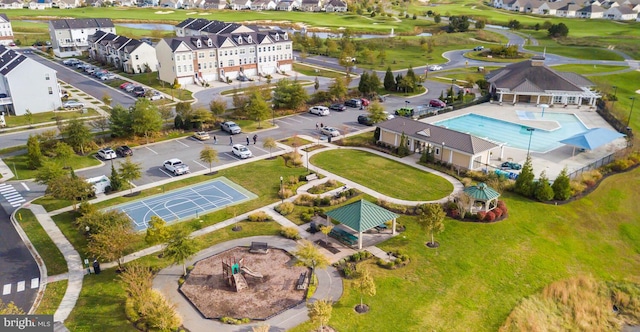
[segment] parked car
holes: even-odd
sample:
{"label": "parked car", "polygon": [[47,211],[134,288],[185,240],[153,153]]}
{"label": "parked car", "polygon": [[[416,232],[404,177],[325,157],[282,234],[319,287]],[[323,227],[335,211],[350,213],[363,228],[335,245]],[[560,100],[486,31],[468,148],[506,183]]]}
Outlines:
{"label": "parked car", "polygon": [[480,51],[484,49],[484,46],[478,46],[474,48],[473,51]]}
{"label": "parked car", "polygon": [[251,151],[245,146],[240,144],[234,144],[232,148],[232,153],[236,156],[242,159],[244,159],[249,158],[253,156]]}
{"label": "parked car", "polygon": [[508,161],[501,164],[502,169],[503,168],[506,168],[514,170],[520,170],[522,167],[522,165],[518,163]]}
{"label": "parked car", "polygon": [[78,108],[84,108],[84,104],[78,101],[79,100],[71,99],[73,100],[68,100],[62,103],[62,107],[67,109]]}
{"label": "parked car", "polygon": [[443,67],[439,65],[429,65],[428,68],[429,71],[438,71],[443,69]]}
{"label": "parked car", "polygon": [[111,73],[106,73],[100,76],[101,81],[102,80],[111,80],[116,78],[115,74]]}
{"label": "parked car", "polygon": [[98,151],[98,156],[104,160],[109,160],[117,158],[117,156],[115,152],[110,148],[104,148],[99,150]]}
{"label": "parked car", "polygon": [[109,73],[108,71],[103,69],[97,68],[95,72],[91,75],[98,77],[99,78],[104,75]]}
{"label": "parked car", "polygon": [[124,89],[128,86],[134,84],[130,82],[126,82],[122,83],[119,87],[121,88],[119,89]]}
{"label": "parked car", "polygon": [[208,133],[204,131],[199,131],[194,133],[193,137],[201,141],[210,139],[210,137]]}
{"label": "parked car", "polygon": [[362,106],[369,106],[370,102],[369,100],[365,98],[361,98],[361,100],[360,98]]}
{"label": "parked car", "polygon": [[309,113],[320,116],[328,116],[330,113],[329,108],[328,108],[324,106],[314,106],[309,109]]}
{"label": "parked car", "polygon": [[230,121],[226,121],[226,122],[221,123],[221,129],[233,135],[233,134],[237,134],[241,133],[241,128],[234,122]]}
{"label": "parked car", "polygon": [[429,101],[429,106],[433,107],[437,107],[441,108],[446,107],[446,103],[441,100],[437,99],[433,99]]}
{"label": "parked car", "polygon": [[86,66],[84,69],[84,71],[88,74],[93,74],[97,69],[96,67],[92,66]]}
{"label": "parked car", "polygon": [[152,91],[148,98],[151,100],[160,100],[164,98],[164,97],[159,91],[155,90],[153,91]]}
{"label": "parked car", "polygon": [[358,116],[357,121],[360,124],[370,126],[374,124],[370,117],[367,115],[363,114]]}
{"label": "parked car", "polygon": [[321,128],[321,130],[322,134],[327,136],[336,137],[340,135],[340,132],[335,128],[326,126],[328,127],[326,127]]}
{"label": "parked car", "polygon": [[383,111],[383,114],[384,112],[386,118],[384,119],[389,120],[395,118],[395,115],[391,114],[386,111]]}
{"label": "parked car", "polygon": [[69,66],[74,66],[81,62],[80,61],[74,58],[70,59],[66,59],[62,61],[63,64]]}
{"label": "parked car", "polygon": [[346,111],[347,107],[342,104],[333,104],[329,106],[330,111],[331,110],[338,111]]}
{"label": "parked car", "polygon": [[84,68],[87,64],[81,61],[77,61],[79,62],[75,64],[74,67],[78,69],[83,70]]}
{"label": "parked car", "polygon": [[180,159],[175,158],[165,161],[164,160],[163,166],[166,170],[172,173],[177,176],[178,175],[182,175],[188,173],[189,173],[189,166],[183,163]]}
{"label": "parked car", "polygon": [[125,145],[124,145],[116,148],[115,153],[116,151],[116,155],[122,157],[133,156],[133,150],[129,147]]}
{"label": "parked car", "polygon": [[407,117],[410,117],[414,115],[414,109],[409,107],[403,107],[396,110],[395,111],[395,115]]}
{"label": "parked car", "polygon": [[140,86],[135,84],[132,84],[128,85],[123,89],[127,92],[131,92],[133,91],[135,87],[139,87]]}
{"label": "parked car", "polygon": [[345,107],[346,106],[355,108],[359,108],[363,105],[362,104],[361,100],[357,99],[351,99],[344,102]]}
{"label": "parked car", "polygon": [[139,97],[144,97],[146,93],[146,89],[144,87],[140,86],[136,86],[132,91],[132,92],[136,97],[141,98]]}

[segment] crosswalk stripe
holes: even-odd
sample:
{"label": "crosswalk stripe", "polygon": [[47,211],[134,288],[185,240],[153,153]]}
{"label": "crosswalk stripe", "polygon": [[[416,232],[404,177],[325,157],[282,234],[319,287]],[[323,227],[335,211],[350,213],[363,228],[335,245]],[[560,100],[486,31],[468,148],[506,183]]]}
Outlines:
{"label": "crosswalk stripe", "polygon": [[5,193],[17,191],[12,187],[7,187],[5,188],[0,189],[0,193],[4,194]]}
{"label": "crosswalk stripe", "polygon": [[7,201],[11,202],[16,201],[22,199],[23,199],[23,197],[19,195],[18,196],[14,196],[9,198],[10,197],[4,197],[8,200]]}
{"label": "crosswalk stripe", "polygon": [[13,202],[15,203],[11,203],[9,204],[13,207],[17,207],[21,206],[24,201],[23,199],[23,201]]}
{"label": "crosswalk stripe", "polygon": [[21,281],[17,283],[17,291],[15,292],[21,292],[25,290],[25,281]]}
{"label": "crosswalk stripe", "polygon": [[2,295],[7,295],[11,293],[11,284],[6,284],[3,286],[3,290]]}
{"label": "crosswalk stripe", "polygon": [[10,200],[17,197],[21,197],[22,196],[18,193],[11,193],[13,194],[3,195],[7,200]]}
{"label": "crosswalk stripe", "polygon": [[39,286],[39,278],[32,278],[31,281],[31,289],[38,288]]}
{"label": "crosswalk stripe", "polygon": [[0,186],[0,188],[6,187],[11,186],[5,183],[1,183]]}

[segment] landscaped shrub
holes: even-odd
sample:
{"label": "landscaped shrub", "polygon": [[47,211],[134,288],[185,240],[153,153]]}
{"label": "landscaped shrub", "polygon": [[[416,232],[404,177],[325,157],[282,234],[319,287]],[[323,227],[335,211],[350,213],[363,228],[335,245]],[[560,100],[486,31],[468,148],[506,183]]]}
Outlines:
{"label": "landscaped shrub", "polygon": [[237,325],[250,323],[252,321],[248,318],[237,319],[230,317],[222,317],[221,316],[220,321],[225,324]]}
{"label": "landscaped shrub", "polygon": [[366,251],[359,251],[349,256],[349,259],[354,262],[359,262],[366,259],[370,258],[373,256],[370,252]]}
{"label": "landscaped shrub", "polygon": [[504,215],[505,214],[507,213],[507,207],[505,202],[500,200],[497,203],[497,207],[501,209]]}
{"label": "landscaped shrub", "polygon": [[460,217],[460,213],[458,209],[452,209],[451,211],[450,209],[448,213],[451,218],[455,218],[456,219]]}
{"label": "landscaped shrub", "polygon": [[318,216],[327,217],[324,213],[324,209],[318,207],[314,207],[308,209],[300,214],[300,219],[305,222],[310,222],[315,215],[320,215]]}
{"label": "landscaped shrub", "polygon": [[294,185],[298,184],[299,180],[298,178],[292,175],[292,176],[289,177],[288,180],[289,185],[293,186]]}
{"label": "landscaped shrub", "polygon": [[331,179],[323,183],[315,186],[309,189],[308,192],[312,194],[321,194],[334,189],[338,188],[340,185],[337,181]]}
{"label": "landscaped shrub", "polygon": [[466,177],[462,179],[461,182],[462,183],[464,187],[469,187],[473,181],[471,178],[467,177]]}
{"label": "landscaped shrub", "polygon": [[290,152],[282,155],[283,158],[286,166],[291,166],[298,167],[302,165],[302,158],[300,154],[296,151],[292,151]]}
{"label": "landscaped shrub", "polygon": [[489,222],[493,222],[496,218],[496,216],[494,212],[493,211],[489,211],[487,212],[486,213],[485,220]]}
{"label": "landscaped shrub", "polygon": [[384,208],[396,213],[401,214],[405,214],[407,209],[407,207],[406,206],[392,203],[386,201],[378,198],[377,205],[384,207]]}
{"label": "landscaped shrub", "polygon": [[283,227],[280,231],[280,233],[283,237],[294,240],[298,240],[302,237],[300,237],[298,229],[294,227]]}
{"label": "landscaped shrub", "polygon": [[503,215],[503,212],[501,208],[497,207],[492,210],[492,211],[495,215],[495,218],[498,219]]}
{"label": "landscaped shrub", "polygon": [[480,221],[484,221],[486,217],[487,213],[484,211],[481,211],[477,212],[477,220]]}
{"label": "landscaped shrub", "polygon": [[283,188],[282,190],[279,190],[278,194],[280,198],[288,198],[292,196],[293,195],[293,191],[292,190],[287,188]]}
{"label": "landscaped shrub", "polygon": [[618,159],[611,163],[606,167],[610,168],[610,169],[615,172],[620,172],[625,170],[631,166],[632,166],[632,162],[630,160],[626,159]]}
{"label": "landscaped shrub", "polygon": [[583,192],[587,188],[586,185],[579,181],[574,180],[570,182],[571,191],[571,195],[574,196],[579,194]]}
{"label": "landscaped shrub", "polygon": [[335,198],[335,197],[331,199],[330,204],[332,206],[340,204],[346,201],[347,199],[347,197],[339,196],[341,197]]}
{"label": "landscaped shrub", "polygon": [[356,196],[360,194],[360,193],[361,192],[354,188],[349,188],[349,189],[341,191],[338,195],[340,197],[350,198]]}
{"label": "landscaped shrub", "polygon": [[[248,220],[252,222],[263,222],[271,220],[271,218],[263,211],[258,211],[248,216]],[[286,202],[290,204],[292,203]]]}
{"label": "landscaped shrub", "polygon": [[398,250],[394,250],[396,251],[390,251],[390,252],[395,258],[395,259],[388,262],[380,258],[377,259],[376,264],[382,267],[389,269],[394,269],[405,266],[409,263],[410,260],[408,255]]}
{"label": "landscaped shrub", "polygon": [[293,212],[294,208],[294,204],[290,202],[284,202],[274,207],[274,210],[284,216],[285,216]]}

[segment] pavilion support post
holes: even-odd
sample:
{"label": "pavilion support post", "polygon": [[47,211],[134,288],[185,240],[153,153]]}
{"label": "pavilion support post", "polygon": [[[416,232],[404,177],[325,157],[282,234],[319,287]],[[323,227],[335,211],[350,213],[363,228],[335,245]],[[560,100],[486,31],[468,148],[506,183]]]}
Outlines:
{"label": "pavilion support post", "polygon": [[326,221],[327,219],[327,226],[330,226],[331,224],[331,217],[327,216]]}
{"label": "pavilion support post", "polygon": [[358,241],[358,249],[361,250],[363,245],[362,243],[362,239],[363,235],[362,231],[359,231],[358,234],[359,234]]}
{"label": "pavilion support post", "polygon": [[392,235],[396,235],[396,219],[395,217],[392,221]]}

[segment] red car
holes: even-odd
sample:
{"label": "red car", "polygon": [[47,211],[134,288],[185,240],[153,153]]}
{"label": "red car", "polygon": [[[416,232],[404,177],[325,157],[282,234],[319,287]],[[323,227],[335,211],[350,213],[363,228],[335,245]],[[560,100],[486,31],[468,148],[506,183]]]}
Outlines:
{"label": "red car", "polygon": [[441,108],[446,107],[446,103],[438,99],[433,99],[429,101],[429,106],[433,107],[437,107]]}
{"label": "red car", "polygon": [[362,106],[369,106],[370,102],[368,99],[362,98],[361,99]]}
{"label": "red car", "polygon": [[124,89],[128,86],[134,83],[126,82],[124,84],[123,82],[120,86],[119,85],[120,89]]}

